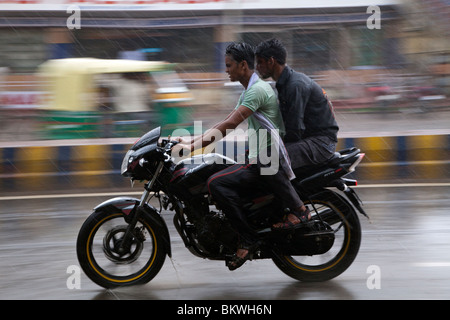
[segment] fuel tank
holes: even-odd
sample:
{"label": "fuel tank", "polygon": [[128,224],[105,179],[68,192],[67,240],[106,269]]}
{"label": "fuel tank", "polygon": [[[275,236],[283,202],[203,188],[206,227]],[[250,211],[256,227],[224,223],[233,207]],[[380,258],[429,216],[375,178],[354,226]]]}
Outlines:
{"label": "fuel tank", "polygon": [[194,195],[205,193],[208,191],[206,182],[209,177],[215,173],[237,163],[232,159],[216,153],[211,153],[209,154],[197,155],[179,162],[175,167],[173,172],[173,176],[170,182],[171,188],[180,193]]}

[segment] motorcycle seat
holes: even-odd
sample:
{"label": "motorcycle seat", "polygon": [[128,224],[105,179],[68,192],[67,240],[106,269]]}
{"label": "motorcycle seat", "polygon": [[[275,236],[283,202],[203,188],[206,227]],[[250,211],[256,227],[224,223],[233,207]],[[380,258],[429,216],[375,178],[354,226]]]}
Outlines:
{"label": "motorcycle seat", "polygon": [[331,158],[330,158],[325,162],[314,165],[304,166],[297,168],[293,169],[293,171],[297,178],[304,178],[322,170],[328,167],[333,167],[340,163],[342,158],[342,156],[340,152],[335,152],[332,156]]}
{"label": "motorcycle seat", "polygon": [[337,164],[341,161],[342,156],[340,152],[335,152],[331,158],[327,160],[325,164],[329,166],[333,166]]}
{"label": "motorcycle seat", "polygon": [[359,148],[351,147],[350,148],[344,149],[334,153],[332,157],[325,162],[314,165],[300,167],[295,169],[293,167],[293,171],[297,178],[300,179],[305,178],[328,168],[333,168],[337,167],[341,163],[346,162],[354,158],[360,152]]}

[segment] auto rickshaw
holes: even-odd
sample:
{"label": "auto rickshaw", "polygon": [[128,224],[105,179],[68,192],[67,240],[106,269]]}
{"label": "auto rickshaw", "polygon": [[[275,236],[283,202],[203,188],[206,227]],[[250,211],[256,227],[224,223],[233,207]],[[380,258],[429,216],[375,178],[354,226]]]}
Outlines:
{"label": "auto rickshaw", "polygon": [[56,139],[128,137],[136,137],[141,135],[153,126],[162,126],[163,134],[167,135],[177,128],[192,130],[192,120],[190,104],[191,96],[189,91],[174,70],[174,64],[158,61],[144,61],[117,59],[74,58],[49,60],[40,66],[38,74],[45,79],[47,96],[43,105],[42,122],[44,138],[49,139]]}

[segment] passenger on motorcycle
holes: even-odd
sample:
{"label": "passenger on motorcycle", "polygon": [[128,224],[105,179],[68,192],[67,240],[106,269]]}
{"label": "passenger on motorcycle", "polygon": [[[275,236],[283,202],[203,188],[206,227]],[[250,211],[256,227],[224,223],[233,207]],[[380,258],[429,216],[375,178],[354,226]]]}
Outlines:
{"label": "passenger on motorcycle", "polygon": [[[259,78],[254,71],[255,56],[253,48],[245,43],[233,43],[227,47],[225,57],[226,70],[231,81],[238,81],[245,87],[234,110],[224,119],[200,136],[189,141],[178,138],[179,143],[174,147],[173,152],[179,152],[181,148],[191,151],[205,147],[214,141],[217,136],[223,137],[231,130],[247,119],[249,136],[249,153],[248,158],[244,164],[235,164],[211,176],[208,180],[208,188],[215,201],[229,219],[239,234],[240,238],[240,245],[234,257],[228,264],[230,271],[238,268],[248,260],[257,246],[256,236],[247,221],[242,208],[243,204],[241,195],[243,190],[251,190],[257,183],[276,184],[275,196],[281,199],[285,207],[294,210],[303,204],[289,180],[295,177],[290,167],[288,156],[278,132],[284,135],[284,127],[275,92],[269,84]],[[268,174],[261,174],[264,169],[273,170]],[[271,161],[266,161],[269,156]],[[280,165],[283,170],[278,170]]]}
{"label": "passenger on motorcycle", "polygon": [[[276,81],[276,88],[278,92],[279,105],[282,115],[286,131],[284,138],[293,169],[304,166],[320,164],[325,162],[333,156],[336,147],[338,127],[332,106],[324,90],[314,81],[303,73],[296,72],[286,64],[287,51],[281,42],[276,39],[272,39],[261,42],[255,50],[257,64],[256,69],[263,79],[271,78]],[[283,228],[300,223],[301,219],[298,215],[289,214],[284,222],[275,225],[274,228]]]}

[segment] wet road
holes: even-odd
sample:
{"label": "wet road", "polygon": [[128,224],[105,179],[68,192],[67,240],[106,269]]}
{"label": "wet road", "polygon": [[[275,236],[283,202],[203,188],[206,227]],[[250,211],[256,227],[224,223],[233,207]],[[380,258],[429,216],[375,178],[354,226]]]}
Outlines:
{"label": "wet road", "polygon": [[300,283],[281,273],[271,261],[249,261],[241,268],[233,272],[228,271],[223,262],[204,260],[193,256],[184,247],[171,222],[172,217],[169,212],[162,212],[170,228],[173,258],[167,259],[160,273],[149,283],[144,286],[112,290],[105,290],[93,283],[82,273],[79,288],[68,289],[68,280],[78,265],[75,250],[75,243],[78,229],[93,207],[111,196],[97,195],[87,197],[16,199],[0,198],[0,299],[175,299],[259,299],[263,300],[294,299],[450,299],[450,184],[436,186],[358,187],[358,191],[371,218],[371,223],[361,216],[363,236],[360,252],[352,266],[339,277],[325,283]]}

